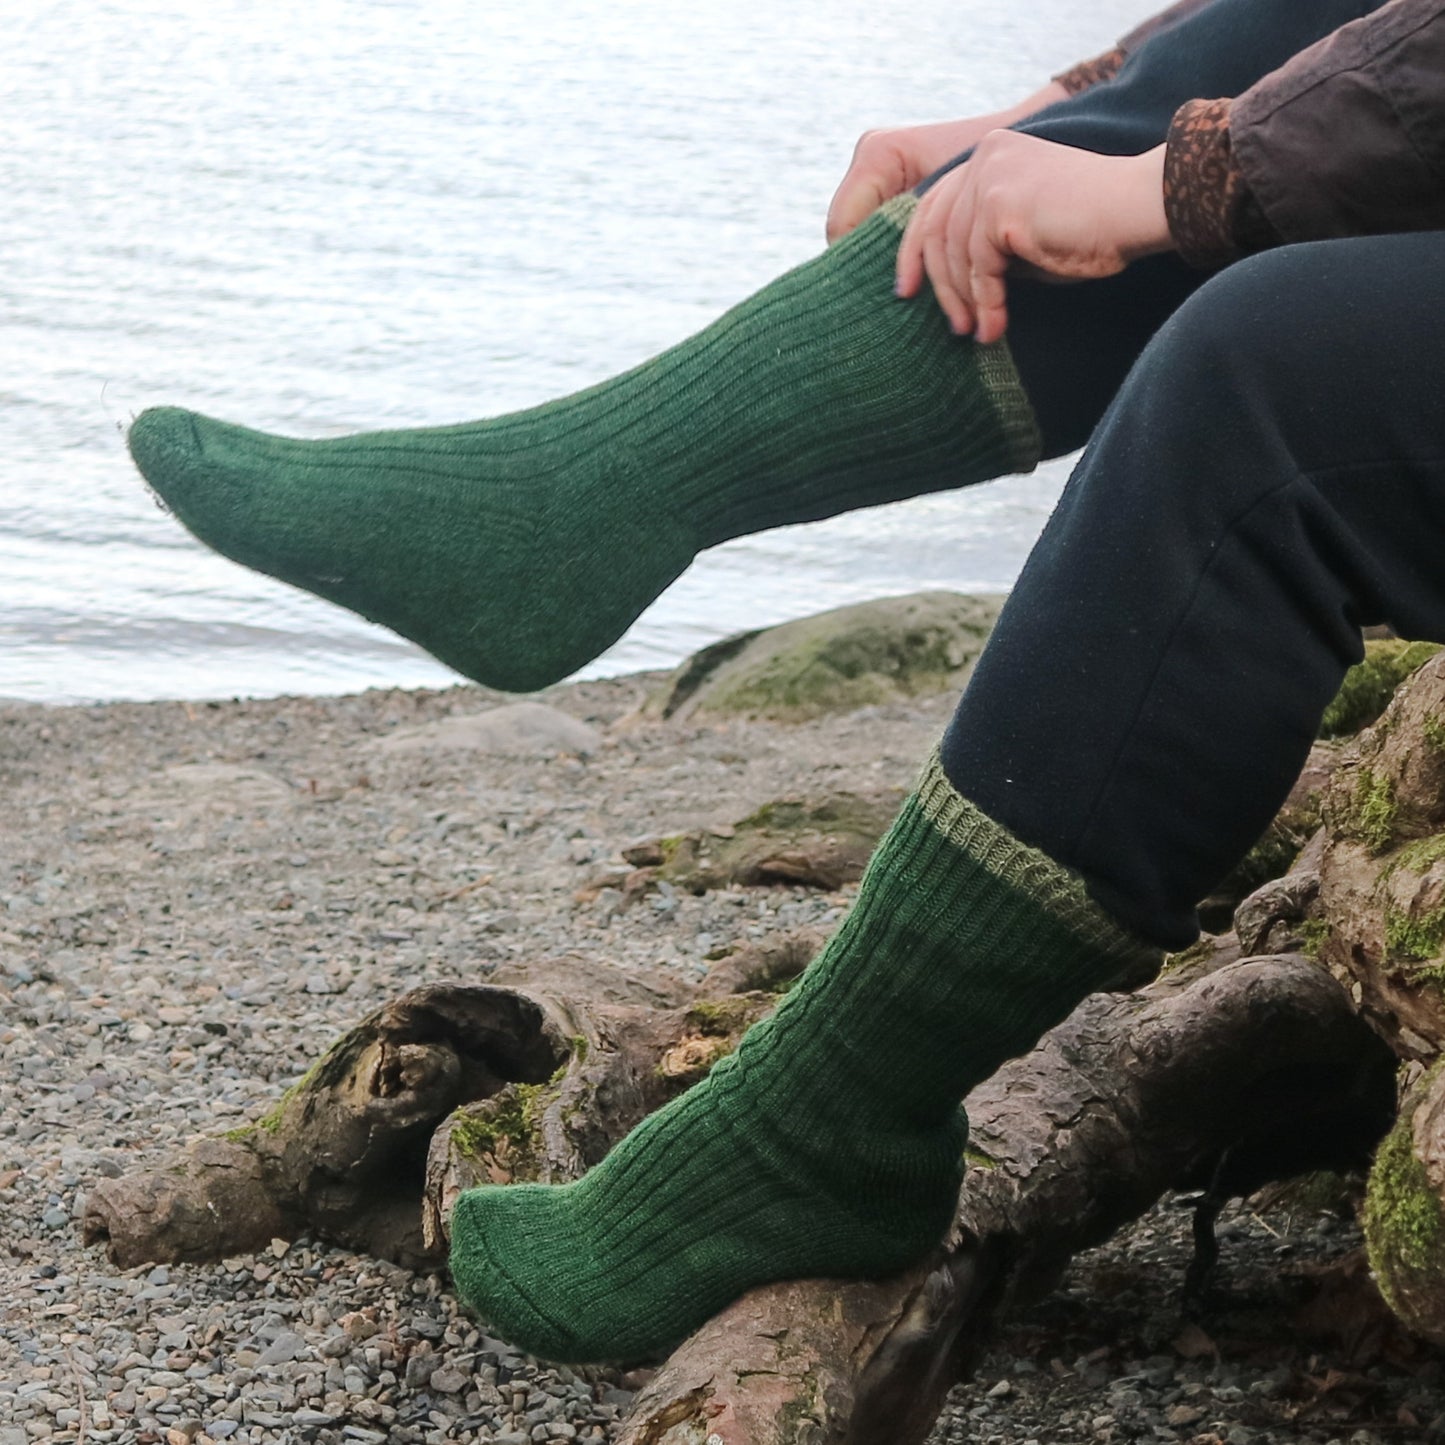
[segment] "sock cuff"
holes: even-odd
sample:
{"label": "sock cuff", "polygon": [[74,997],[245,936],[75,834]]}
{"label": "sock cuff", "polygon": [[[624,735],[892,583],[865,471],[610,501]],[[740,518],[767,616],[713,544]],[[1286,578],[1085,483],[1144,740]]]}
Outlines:
{"label": "sock cuff", "polygon": [[[1042,438],[1032,406],[1029,402],[1006,340],[1001,339],[993,343],[976,346],[977,365],[981,381],[991,402],[1008,451],[1008,471],[1027,474],[1035,469],[1042,457]],[[878,213],[902,234],[917,208],[920,198],[910,190],[883,202]]]}
{"label": "sock cuff", "polygon": [[1153,976],[1162,961],[1162,951],[1135,937],[1119,924],[1089,894],[1082,878],[1038,849],[1024,843],[958,792],[944,773],[939,750],[935,747],[916,785],[914,795],[921,814],[944,841],[966,855],[977,866],[1016,893],[1026,896],[1090,951],[1118,961],[1120,977]]}

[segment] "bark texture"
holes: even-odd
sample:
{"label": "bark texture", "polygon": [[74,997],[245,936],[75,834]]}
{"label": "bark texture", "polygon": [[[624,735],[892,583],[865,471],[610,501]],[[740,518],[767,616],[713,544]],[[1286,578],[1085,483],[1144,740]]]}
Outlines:
{"label": "bark texture", "polygon": [[1241,936],[1250,947],[1290,938],[1309,947],[1349,992],[1358,1009],[1399,1058],[1402,1099],[1398,1122],[1376,1156],[1367,1192],[1365,1224],[1371,1266],[1385,1298],[1410,1330],[1445,1345],[1445,1076],[1438,1064],[1445,1046],[1445,658],[1436,657],[1418,670],[1335,770],[1323,793],[1323,828],[1289,876],[1270,884],[1242,905],[1236,918]]}

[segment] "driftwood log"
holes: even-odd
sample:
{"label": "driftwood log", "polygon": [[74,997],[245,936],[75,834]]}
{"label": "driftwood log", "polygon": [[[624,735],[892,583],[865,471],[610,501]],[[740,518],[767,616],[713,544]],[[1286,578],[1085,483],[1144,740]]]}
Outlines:
{"label": "driftwood log", "polygon": [[[1046,1290],[1074,1252],[1103,1240],[1171,1188],[1204,1188],[1216,1200],[1300,1171],[1361,1166],[1394,1114],[1393,1056],[1357,1015],[1345,989],[1300,955],[1242,959],[1226,945],[1203,951],[1137,995],[1099,995],[969,1097],[973,1159],[953,1235],[938,1255],[904,1277],[880,1283],[794,1282],[754,1290],[682,1344],[636,1401],[625,1439],[635,1445],[846,1440],[904,1445],[925,1437],[947,1391],[1008,1303]],[[451,1199],[475,1181],[575,1178],[642,1117],[702,1075],[777,998],[769,990],[801,968],[818,940],[805,935],[734,953],[684,1000],[674,979],[564,962],[528,971],[528,987],[442,985],[418,989],[373,1014],[338,1041],[265,1120],[193,1147],[161,1171],[101,1182],[90,1195],[83,1230],[119,1263],[221,1257],[303,1231],[418,1266],[440,1263]]]}

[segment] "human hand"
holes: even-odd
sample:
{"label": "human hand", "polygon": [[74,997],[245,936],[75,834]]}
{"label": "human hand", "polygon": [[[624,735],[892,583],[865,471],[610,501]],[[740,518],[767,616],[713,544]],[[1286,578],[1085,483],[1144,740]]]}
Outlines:
{"label": "human hand", "polygon": [[1048,279],[1073,281],[1111,276],[1142,256],[1173,248],[1163,204],[1163,145],[1136,157],[1105,156],[1001,129],[980,140],[970,161],[944,177],[922,197],[902,240],[897,258],[897,292],[907,298],[918,293],[926,276],[954,330],[986,343],[998,340],[1007,328],[1005,273],[1027,270]]}
{"label": "human hand", "polygon": [[1068,92],[1056,82],[1052,82],[1014,107],[985,115],[946,122],[866,131],[858,140],[848,169],[830,203],[826,225],[827,240],[831,244],[856,227],[885,201],[915,186],[947,162],[972,147],[992,131],[1016,123],[1045,106],[1067,98]]}

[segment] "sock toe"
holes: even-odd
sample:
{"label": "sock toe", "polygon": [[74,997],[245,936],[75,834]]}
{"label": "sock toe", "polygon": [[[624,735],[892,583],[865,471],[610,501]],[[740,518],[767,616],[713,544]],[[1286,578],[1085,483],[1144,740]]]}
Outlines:
{"label": "sock toe", "polygon": [[558,1321],[553,1320],[508,1267],[508,1257],[525,1262],[530,1256],[493,1248],[507,1233],[507,1216],[554,1212],[560,1192],[527,1185],[483,1187],[460,1195],[454,1208],[450,1231],[453,1242],[449,1266],[460,1295],[483,1321],[505,1329],[508,1342],[537,1357],[562,1362],[587,1359],[571,1331]]}
{"label": "sock toe", "polygon": [[158,407],[144,410],[130,426],[126,439],[132,458],[151,488],[168,504],[173,493],[195,475],[203,460],[203,449],[194,413],[177,407]]}

